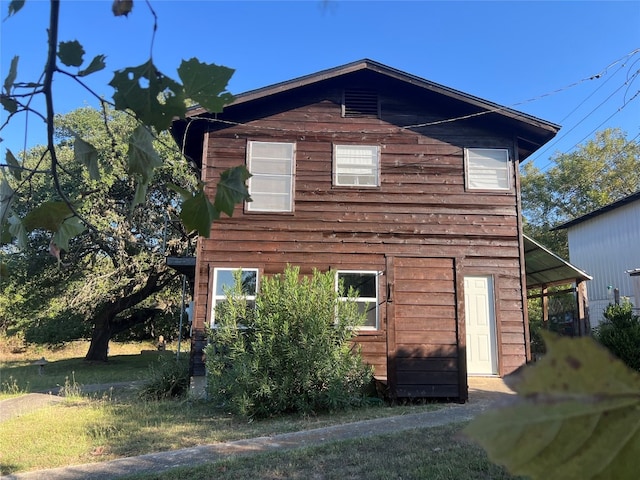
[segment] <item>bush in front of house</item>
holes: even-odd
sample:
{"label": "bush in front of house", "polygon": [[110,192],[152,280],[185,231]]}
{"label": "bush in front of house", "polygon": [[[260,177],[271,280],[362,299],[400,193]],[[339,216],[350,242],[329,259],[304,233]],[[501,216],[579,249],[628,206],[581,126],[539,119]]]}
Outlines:
{"label": "bush in front of house", "polygon": [[189,388],[189,360],[187,355],[177,359],[173,354],[159,354],[157,361],[149,365],[149,374],[138,390],[138,394],[141,399],[148,400],[159,400],[175,398],[185,396]]}
{"label": "bush in front of house", "polygon": [[208,376],[208,395],[211,400],[236,414],[251,417],[265,417],[289,412],[312,413],[335,410],[363,404],[365,387],[371,383],[372,369],[363,363],[358,347],[351,342],[355,328],[365,320],[354,300],[356,292],[350,292],[349,301],[340,300],[344,293],[336,291],[334,273],[314,271],[312,276],[299,277],[299,268],[288,266],[284,273],[264,278],[255,301],[255,308],[243,297],[239,277],[232,291],[226,292],[227,300],[217,305],[215,312],[215,328],[210,331],[210,343],[205,351]]}
{"label": "bush in front of house", "polygon": [[633,307],[630,302],[626,301],[619,305],[609,305],[604,313],[605,320],[595,329],[593,334],[596,339],[631,368],[640,372],[640,316],[633,314]]}

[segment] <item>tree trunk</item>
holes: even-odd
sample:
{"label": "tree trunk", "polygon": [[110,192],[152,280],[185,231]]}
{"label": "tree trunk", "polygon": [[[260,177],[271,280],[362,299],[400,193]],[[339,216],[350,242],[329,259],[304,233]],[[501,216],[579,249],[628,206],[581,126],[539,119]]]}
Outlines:
{"label": "tree trunk", "polygon": [[85,361],[96,362],[108,362],[108,347],[112,334],[112,330],[110,326],[110,321],[106,321],[99,322],[94,325],[90,346],[88,352],[85,357]]}
{"label": "tree trunk", "polygon": [[[85,357],[85,361],[107,362],[109,340],[113,335],[123,332],[135,325],[143,323],[163,310],[156,308],[144,308],[132,311],[135,306],[155,293],[161,291],[175,276],[174,274],[164,275],[165,270],[153,271],[147,278],[143,286],[134,292],[123,295],[116,300],[102,305],[96,311],[90,347]],[[120,313],[129,311],[129,315],[123,318],[117,318]]]}

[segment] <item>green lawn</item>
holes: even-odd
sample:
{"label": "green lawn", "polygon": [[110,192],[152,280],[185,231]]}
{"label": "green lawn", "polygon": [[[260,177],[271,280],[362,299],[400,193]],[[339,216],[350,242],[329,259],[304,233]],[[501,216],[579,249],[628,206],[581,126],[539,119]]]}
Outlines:
{"label": "green lawn", "polygon": [[445,426],[333,443],[326,445],[290,451],[271,452],[225,460],[197,467],[179,468],[157,474],[127,476],[125,480],[177,480],[186,478],[193,480],[296,479],[348,480],[353,479],[381,480],[394,479],[410,480],[415,479],[438,480],[503,480],[519,478],[511,476],[502,468],[491,463],[482,449],[461,437],[459,433],[464,425],[454,424]]}
{"label": "green lawn", "polygon": [[[159,352],[154,350],[152,344],[142,343],[112,344],[108,363],[89,363],[82,360],[88,347],[88,342],[77,342],[63,349],[32,348],[26,351],[13,354],[6,352],[0,355],[0,399],[7,395],[18,393],[42,391],[64,385],[68,382],[83,385],[139,380],[144,379],[148,372],[149,364],[157,360],[160,355],[171,355],[171,352]],[[42,376],[34,362],[43,357],[49,362],[44,368]]]}
{"label": "green lawn", "polygon": [[[107,461],[116,458],[322,427],[361,420],[413,413],[441,408],[436,404],[392,406],[379,404],[334,414],[311,416],[290,415],[257,421],[233,417],[205,402],[189,400],[165,401],[141,401],[129,390],[117,389],[100,393],[80,394],[73,395],[60,402],[3,422],[0,434],[0,475],[83,463]],[[382,479],[504,479],[513,478],[489,462],[482,450],[458,436],[461,424],[350,441],[286,452],[273,452],[219,462],[214,464],[135,478],[182,479],[308,478],[335,479],[363,478]],[[151,363],[156,362],[160,354],[154,351],[141,354],[141,350],[152,350],[150,345],[113,345],[110,360],[107,364],[88,364],[83,361],[86,345],[63,351],[30,351],[13,354],[0,352],[2,389],[5,397],[29,391],[37,391],[74,381],[83,385],[145,379]],[[32,363],[42,355],[50,360],[43,376]]]}

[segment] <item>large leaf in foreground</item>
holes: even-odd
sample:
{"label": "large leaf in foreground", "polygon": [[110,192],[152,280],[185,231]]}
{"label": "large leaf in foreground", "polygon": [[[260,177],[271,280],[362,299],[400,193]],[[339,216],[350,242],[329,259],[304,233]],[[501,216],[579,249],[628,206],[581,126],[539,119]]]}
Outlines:
{"label": "large leaf in foreground", "polygon": [[219,218],[219,212],[209,200],[203,188],[195,195],[190,198],[183,201],[181,209],[180,217],[187,231],[197,231],[199,235],[209,238],[212,222]]}
{"label": "large leaf in foreground", "polygon": [[214,202],[214,206],[219,212],[223,212],[231,217],[236,204],[246,201],[251,201],[247,187],[245,182],[252,176],[245,166],[239,166],[228,169],[222,173],[216,189],[216,196]]}
{"label": "large leaf in foreground", "polygon": [[181,65],[178,69],[178,73],[183,83],[186,96],[191,99],[210,112],[221,112],[224,106],[232,101],[233,97],[230,93],[225,91],[227,84],[234,72],[234,70],[227,67],[199,62],[195,57],[187,61],[182,61]]}
{"label": "large leaf in foreground", "polygon": [[161,73],[150,60],[149,61],[137,67],[132,67],[116,71],[109,85],[115,89],[113,97],[116,109],[121,111],[132,110],[143,124],[155,127],[158,132],[168,129],[175,117],[181,118],[185,116],[186,109],[183,86]]}
{"label": "large leaf in foreground", "polygon": [[505,465],[512,474],[527,475],[534,479],[615,479],[638,478],[637,460],[640,456],[640,375],[630,369],[590,338],[559,338],[545,335],[548,354],[534,366],[526,367],[510,383],[518,395],[511,404],[483,414],[469,424],[465,432],[483,446],[493,461]]}
{"label": "large leaf in foreground", "polygon": [[73,213],[67,204],[61,201],[47,201],[34,208],[27,214],[22,223],[24,227],[27,231],[32,231],[38,229],[46,230],[52,232],[56,232],[65,220],[73,215]]}
{"label": "large leaf in foreground", "polygon": [[55,244],[61,249],[67,251],[69,250],[69,241],[73,238],[81,233],[85,230],[84,224],[80,221],[78,217],[70,217],[63,222],[55,233],[52,239]]}

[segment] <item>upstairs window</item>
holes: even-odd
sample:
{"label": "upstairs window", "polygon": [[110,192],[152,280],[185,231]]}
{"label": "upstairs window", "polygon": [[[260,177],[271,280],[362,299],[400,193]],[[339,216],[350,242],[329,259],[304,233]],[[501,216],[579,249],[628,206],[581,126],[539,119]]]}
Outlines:
{"label": "upstairs window", "polygon": [[247,211],[254,212],[293,212],[293,180],[295,147],[294,143],[259,142],[250,141],[248,147],[248,156],[247,161],[248,169],[252,176],[248,182],[249,193],[253,201],[247,203]]}
{"label": "upstairs window", "polygon": [[506,191],[511,189],[509,153],[507,149],[466,148],[465,151],[465,174],[466,186],[468,190],[495,190]]}
{"label": "upstairs window", "polygon": [[[359,311],[366,316],[365,322],[360,328],[364,330],[375,330],[379,329],[378,322],[378,272],[372,271],[336,271],[336,278],[337,285],[342,282],[346,295],[352,288],[357,294],[357,302]],[[341,300],[346,300],[346,297],[342,297]]]}
{"label": "upstairs window", "polygon": [[379,171],[380,155],[378,146],[348,145],[334,145],[334,186],[341,186],[377,187],[379,184]]}

